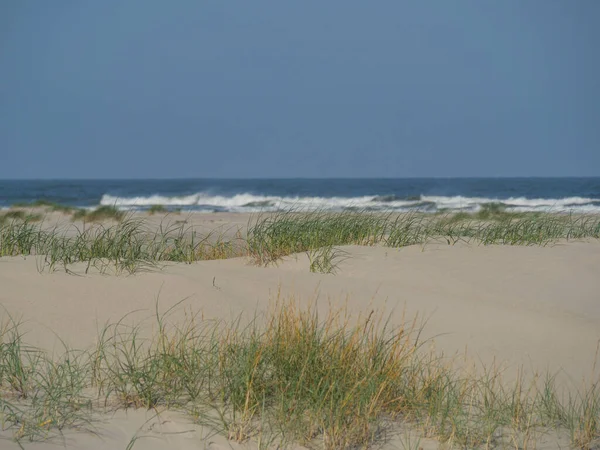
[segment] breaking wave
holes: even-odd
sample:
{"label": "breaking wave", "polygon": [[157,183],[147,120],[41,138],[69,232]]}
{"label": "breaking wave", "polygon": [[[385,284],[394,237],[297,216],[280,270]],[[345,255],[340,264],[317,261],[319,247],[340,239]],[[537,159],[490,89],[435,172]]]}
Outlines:
{"label": "breaking wave", "polygon": [[515,197],[503,199],[479,197],[449,196],[434,196],[422,195],[418,197],[401,198],[395,195],[375,195],[355,197],[326,197],[272,196],[244,193],[227,196],[210,194],[201,192],[192,195],[176,196],[157,195],[133,197],[122,197],[106,194],[102,196],[100,205],[112,205],[125,209],[146,209],[153,205],[203,211],[248,212],[287,210],[293,208],[337,211],[352,210],[391,211],[401,212],[418,211],[429,212],[446,211],[477,211],[487,204],[498,204],[511,211],[527,212],[532,211],[600,213],[600,199],[573,197],[554,199]]}

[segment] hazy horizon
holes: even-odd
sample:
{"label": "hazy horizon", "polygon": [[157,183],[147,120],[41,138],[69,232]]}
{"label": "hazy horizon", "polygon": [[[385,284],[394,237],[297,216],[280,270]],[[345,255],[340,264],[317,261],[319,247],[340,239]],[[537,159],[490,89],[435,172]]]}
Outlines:
{"label": "hazy horizon", "polygon": [[219,181],[267,181],[272,180],[277,181],[281,180],[285,181],[300,180],[441,180],[445,179],[464,180],[475,179],[473,180],[500,179],[506,180],[515,179],[552,179],[600,179],[600,176],[593,175],[589,176],[578,176],[561,175],[557,176],[429,176],[377,177],[358,176],[350,177],[339,176],[325,177],[304,177],[300,176],[296,177],[291,176],[289,177],[169,177],[96,177],[78,178],[72,177],[50,178],[39,177],[37,178],[0,178],[0,181],[42,181],[46,182],[55,181],[152,181],[185,181],[204,180],[208,181],[212,180]]}

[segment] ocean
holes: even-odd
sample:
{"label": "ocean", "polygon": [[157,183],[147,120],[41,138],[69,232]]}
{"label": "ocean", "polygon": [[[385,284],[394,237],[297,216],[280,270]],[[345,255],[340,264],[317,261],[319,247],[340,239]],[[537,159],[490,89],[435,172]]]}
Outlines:
{"label": "ocean", "polygon": [[113,205],[123,209],[145,210],[154,204],[185,211],[218,212],[251,212],[283,210],[293,208],[337,211],[356,210],[410,212],[466,211],[475,212],[487,203],[502,203],[508,210],[589,213],[600,213],[600,177],[588,178],[469,178],[443,179],[439,178],[405,179],[184,179],[162,180],[0,180],[0,208],[7,208],[16,203],[30,203],[41,200],[90,209],[103,205]]}

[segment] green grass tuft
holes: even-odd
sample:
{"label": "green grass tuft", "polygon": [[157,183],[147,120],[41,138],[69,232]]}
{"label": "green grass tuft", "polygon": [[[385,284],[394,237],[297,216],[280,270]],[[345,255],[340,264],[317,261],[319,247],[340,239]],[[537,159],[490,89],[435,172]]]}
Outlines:
{"label": "green grass tuft", "polygon": [[452,215],[425,215],[421,214],[385,215],[366,213],[335,213],[291,211],[256,217],[248,224],[248,251],[257,264],[265,265],[291,254],[301,252],[313,253],[322,248],[351,244],[360,245],[383,245],[394,248],[412,245],[423,245],[429,242],[444,241],[451,245],[461,241],[485,245],[547,245],[562,239],[573,239],[600,238],[600,216],[596,215],[534,214],[523,214],[504,212],[499,207],[491,206],[483,216],[488,218],[484,221],[480,216],[463,213]]}
{"label": "green grass tuft", "polygon": [[64,205],[57,203],[41,199],[33,202],[27,203],[22,202],[13,204],[12,207],[19,208],[43,208],[47,209],[51,211],[56,211],[61,212],[66,214],[71,213],[77,209],[70,206]]}
{"label": "green grass tuft", "polygon": [[113,206],[101,206],[90,212],[88,212],[83,216],[84,220],[91,222],[100,222],[106,220],[110,220],[121,221],[125,216],[125,212],[122,211]]}
{"label": "green grass tuft", "polygon": [[288,211],[269,215],[260,215],[251,219],[248,226],[247,239],[249,252],[258,264],[264,265],[272,263],[287,255],[315,250],[324,247],[353,244],[362,245],[374,245],[383,239],[389,227],[390,215],[378,215],[365,212],[331,213],[317,211],[312,212]]}
{"label": "green grass tuft", "polygon": [[153,205],[148,209],[148,213],[151,215],[158,213],[165,213],[169,211],[162,205]]}
{"label": "green grass tuft", "polygon": [[212,427],[232,440],[242,442],[251,439],[301,444],[312,448],[341,449],[380,445],[389,429],[409,427],[421,436],[431,437],[457,448],[497,448],[535,446],[535,436],[553,429],[571,436],[573,447],[591,450],[600,437],[600,379],[563,396],[555,385],[553,375],[527,377],[519,370],[515,382],[503,382],[500,368],[490,367],[477,371],[457,366],[457,362],[440,357],[418,340],[421,330],[416,319],[394,329],[387,317],[374,311],[356,316],[343,308],[320,315],[313,307],[301,308],[293,299],[279,300],[266,316],[259,316],[243,327],[240,319],[232,322],[209,321],[194,314],[178,325],[168,318],[178,305],[163,313],[156,312],[152,335],[141,324],[130,326],[124,319],[101,329],[95,348],[84,351],[65,350],[64,355],[55,359],[24,342],[19,323],[9,318],[0,332],[0,418],[17,440],[41,440],[66,428],[90,425],[91,405],[105,405],[110,408],[168,408],[189,413],[196,422]]}
{"label": "green grass tuft", "polygon": [[21,210],[16,210],[12,211],[9,211],[4,213],[0,216],[2,221],[13,220],[25,220],[26,216],[26,212]]}
{"label": "green grass tuft", "polygon": [[0,226],[4,225],[10,222],[12,223],[17,222],[36,222],[42,220],[42,215],[38,213],[30,213],[20,210],[11,210],[4,213],[0,213]]}
{"label": "green grass tuft", "polygon": [[27,221],[13,221],[0,225],[0,256],[39,255],[44,257],[44,267],[51,271],[60,267],[67,271],[72,264],[86,262],[85,272],[93,268],[102,272],[131,273],[155,267],[162,262],[179,262],[190,263],[201,260],[226,258],[245,255],[248,251],[239,236],[228,240],[216,231],[202,235],[184,224],[162,224],[157,228],[149,229],[142,220],[125,219],[118,223],[111,225],[96,224],[86,227],[61,230],[57,229],[46,230]]}
{"label": "green grass tuft", "polygon": [[[82,262],[105,269],[110,265],[128,273],[166,261],[191,263],[200,260],[247,256],[260,265],[272,264],[286,256],[297,253],[306,253],[309,258],[309,269],[314,272],[333,273],[345,254],[339,247],[345,245],[380,245],[396,248],[412,245],[425,245],[430,242],[445,242],[450,245],[463,241],[480,245],[547,245],[561,240],[600,239],[600,215],[533,214],[505,216],[501,219],[481,220],[472,215],[425,215],[421,214],[385,215],[362,212],[335,213],[290,211],[252,217],[249,222],[245,239],[238,234],[234,239],[226,239],[216,231],[200,236],[184,220],[150,229],[145,221],[128,218],[122,211],[106,206],[89,213],[83,210],[74,213],[73,219],[83,218],[83,227],[71,233],[55,229],[47,230],[33,226],[32,222],[41,218],[39,214],[27,214],[23,211],[11,211],[0,215],[0,255],[11,256],[32,254],[45,255],[47,264],[51,268]],[[87,224],[107,218],[115,219],[119,223],[109,226],[101,223]]]}

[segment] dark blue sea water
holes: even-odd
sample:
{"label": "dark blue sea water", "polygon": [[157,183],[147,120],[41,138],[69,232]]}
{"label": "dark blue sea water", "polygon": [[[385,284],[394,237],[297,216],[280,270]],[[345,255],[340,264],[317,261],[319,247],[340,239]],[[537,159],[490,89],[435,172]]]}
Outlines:
{"label": "dark blue sea water", "polygon": [[67,205],[90,208],[102,205],[115,205],[121,208],[142,209],[159,204],[167,207],[187,210],[245,212],[269,211],[294,207],[333,210],[361,209],[395,211],[408,211],[415,210],[433,212],[444,209],[476,211],[483,204],[493,202],[504,203],[508,209],[519,211],[564,211],[600,213],[600,177],[592,178],[525,178],[415,179],[244,179],[110,180],[0,180],[0,207],[8,207],[15,203],[32,202],[42,199]]}

